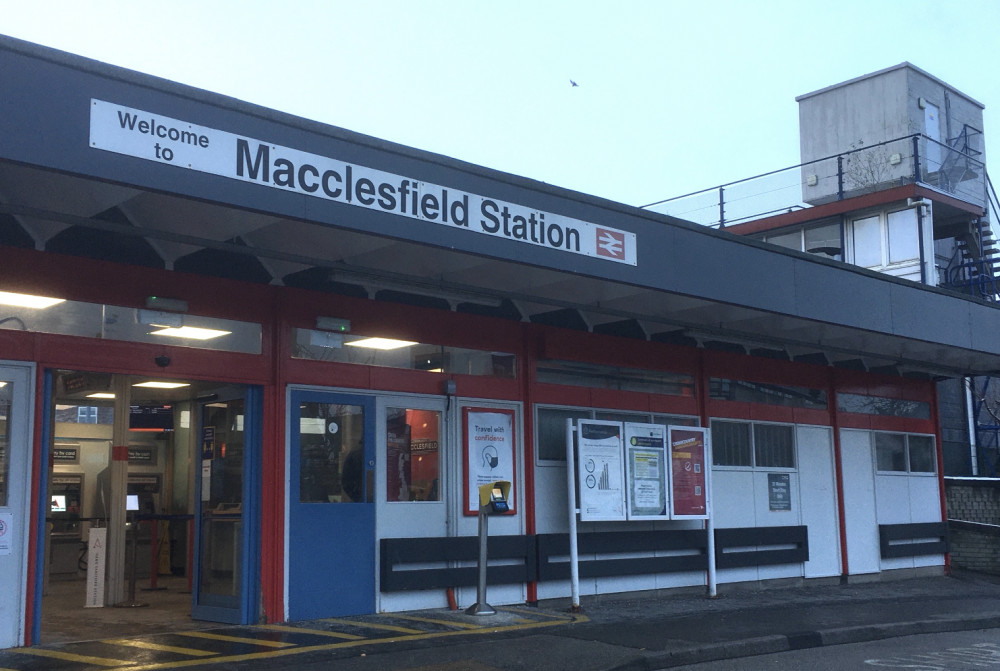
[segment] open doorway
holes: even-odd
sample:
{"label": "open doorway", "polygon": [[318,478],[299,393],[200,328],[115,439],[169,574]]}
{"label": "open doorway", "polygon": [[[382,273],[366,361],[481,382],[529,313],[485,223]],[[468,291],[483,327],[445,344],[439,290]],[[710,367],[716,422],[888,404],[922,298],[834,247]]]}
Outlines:
{"label": "open doorway", "polygon": [[248,419],[247,388],[218,383],[62,370],[51,372],[48,432],[44,438],[49,452],[41,601],[40,643],[106,638],[112,630],[116,637],[204,627],[214,621],[240,621],[247,599],[248,568],[245,559],[254,526],[244,522],[249,433],[260,422]]}

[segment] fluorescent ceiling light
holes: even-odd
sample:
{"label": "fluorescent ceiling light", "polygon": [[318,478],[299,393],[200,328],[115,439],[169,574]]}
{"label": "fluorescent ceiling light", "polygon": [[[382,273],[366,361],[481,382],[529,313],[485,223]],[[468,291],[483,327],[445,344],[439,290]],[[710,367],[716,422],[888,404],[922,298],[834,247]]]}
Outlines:
{"label": "fluorescent ceiling light", "polygon": [[382,350],[392,350],[412,346],[418,344],[417,342],[399,340],[386,338],[372,337],[343,343],[348,346],[361,347]]}
{"label": "fluorescent ceiling light", "polygon": [[105,399],[114,399],[116,394],[108,392],[96,392],[87,395],[86,398]]}
{"label": "fluorescent ceiling light", "polygon": [[65,301],[65,299],[40,296],[0,291],[0,304],[36,309],[42,309],[47,308]]}
{"label": "fluorescent ceiling light", "polygon": [[2,388],[7,385],[7,382],[3,381],[0,381],[0,388]]}
{"label": "fluorescent ceiling light", "polygon": [[207,340],[231,334],[231,331],[202,328],[188,326],[176,327],[178,328],[171,327],[151,332],[150,335],[154,335],[181,338],[200,340]]}
{"label": "fluorescent ceiling light", "polygon": [[139,383],[132,385],[135,387],[156,388],[161,389],[173,389],[190,386],[189,383],[170,382],[162,381],[146,381],[148,382]]}

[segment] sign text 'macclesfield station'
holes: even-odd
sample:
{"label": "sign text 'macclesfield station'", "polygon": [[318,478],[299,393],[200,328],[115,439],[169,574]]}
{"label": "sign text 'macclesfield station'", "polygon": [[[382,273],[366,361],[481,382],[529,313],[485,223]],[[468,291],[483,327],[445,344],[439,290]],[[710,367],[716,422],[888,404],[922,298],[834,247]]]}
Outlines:
{"label": "sign text 'macclesfield station'", "polygon": [[557,250],[636,266],[636,239],[633,233],[564,216],[327,157],[94,99],[92,103],[90,130],[91,147],[328,200]]}

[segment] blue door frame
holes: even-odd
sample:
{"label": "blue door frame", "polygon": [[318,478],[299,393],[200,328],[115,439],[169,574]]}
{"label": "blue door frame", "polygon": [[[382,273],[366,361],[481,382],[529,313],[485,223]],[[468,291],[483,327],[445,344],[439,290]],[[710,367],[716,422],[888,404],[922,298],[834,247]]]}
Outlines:
{"label": "blue door frame", "polygon": [[375,398],[370,396],[314,391],[291,391],[289,406],[290,442],[289,446],[288,619],[293,620],[372,613],[375,607],[375,507],[374,500],[375,430]]}

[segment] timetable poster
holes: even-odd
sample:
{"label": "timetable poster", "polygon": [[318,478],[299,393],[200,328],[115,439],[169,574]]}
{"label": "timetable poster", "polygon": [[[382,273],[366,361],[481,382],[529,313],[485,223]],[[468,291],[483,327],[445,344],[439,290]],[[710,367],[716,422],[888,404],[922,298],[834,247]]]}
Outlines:
{"label": "timetable poster", "polygon": [[578,489],[581,521],[620,521],[626,519],[623,456],[623,427],[621,423],[595,420],[578,420]]}
{"label": "timetable poster", "polygon": [[709,468],[708,463],[709,456],[707,430],[702,428],[671,428],[668,433],[668,440],[670,448],[670,479],[672,491],[672,518],[677,519],[706,519],[708,515],[708,502],[707,493]]}
{"label": "timetable poster", "polygon": [[669,519],[667,500],[666,433],[666,426],[651,424],[625,423],[624,427],[626,456],[627,506],[627,516],[629,520],[650,519]]}

